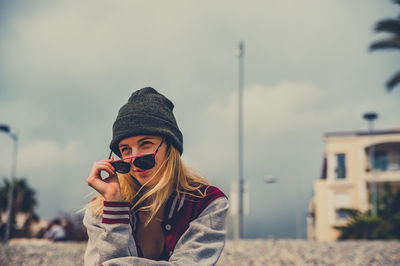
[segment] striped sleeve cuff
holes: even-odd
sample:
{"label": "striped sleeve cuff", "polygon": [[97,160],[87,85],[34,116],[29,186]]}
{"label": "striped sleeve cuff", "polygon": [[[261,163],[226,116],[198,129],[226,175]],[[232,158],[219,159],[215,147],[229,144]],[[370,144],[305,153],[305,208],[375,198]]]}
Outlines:
{"label": "striped sleeve cuff", "polygon": [[130,206],[128,201],[104,201],[104,209],[103,214],[102,223],[107,224],[129,224],[130,220],[129,219]]}

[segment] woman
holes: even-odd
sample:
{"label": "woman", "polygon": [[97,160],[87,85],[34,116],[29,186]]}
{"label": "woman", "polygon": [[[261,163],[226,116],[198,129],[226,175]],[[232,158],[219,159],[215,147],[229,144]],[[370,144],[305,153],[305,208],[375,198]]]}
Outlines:
{"label": "woman", "polygon": [[[109,159],[94,163],[87,182],[100,194],[87,205],[84,222],[88,232],[89,239],[85,255],[85,265],[215,265],[225,244],[226,230],[226,217],[228,209],[228,202],[226,197],[218,188],[208,185],[205,179],[184,166],[180,157],[183,151],[183,138],[173,114],[173,103],[153,88],[147,87],[133,93],[126,104],[121,107],[113,127],[113,137],[110,145],[111,151]],[[104,170],[109,176],[103,180],[99,174]],[[114,161],[112,153],[116,154],[122,159]]]}

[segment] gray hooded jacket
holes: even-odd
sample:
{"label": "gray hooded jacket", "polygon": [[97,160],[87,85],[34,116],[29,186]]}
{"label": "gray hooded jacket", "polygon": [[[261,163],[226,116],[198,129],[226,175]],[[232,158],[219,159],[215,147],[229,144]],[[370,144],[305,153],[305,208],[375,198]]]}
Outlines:
{"label": "gray hooded jacket", "polygon": [[[226,236],[226,220],[229,204],[226,197],[220,197],[213,200],[201,211],[200,215],[189,223],[188,227],[179,238],[174,247],[168,254],[168,261],[158,261],[140,257],[137,248],[134,237],[135,233],[135,216],[130,210],[129,202],[110,202],[114,204],[105,203],[104,212],[103,217],[95,217],[89,209],[86,210],[83,222],[87,229],[89,238],[84,260],[86,266],[101,265],[144,265],[148,266],[153,265],[215,265],[224,247]],[[173,206],[166,206],[166,213],[173,219],[175,215],[179,215],[183,211],[184,199],[180,199],[179,203],[175,199]],[[166,230],[171,230],[171,224],[165,224]]]}

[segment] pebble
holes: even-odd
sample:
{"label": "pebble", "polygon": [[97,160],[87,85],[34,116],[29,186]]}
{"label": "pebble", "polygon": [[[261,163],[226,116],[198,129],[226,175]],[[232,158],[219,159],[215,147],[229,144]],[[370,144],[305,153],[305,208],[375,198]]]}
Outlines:
{"label": "pebble", "polygon": [[[350,241],[328,242],[319,242],[303,240],[273,239],[245,239],[243,240],[227,240],[225,247],[219,260],[216,266],[231,266],[236,265],[241,266],[250,265],[254,266],[263,265],[349,265],[400,265],[400,241]],[[86,247],[86,243],[75,242],[53,243],[46,240],[24,239],[23,240],[13,239],[7,244],[0,244],[0,265],[8,266],[53,265],[67,266],[71,265],[83,265],[83,255]]]}

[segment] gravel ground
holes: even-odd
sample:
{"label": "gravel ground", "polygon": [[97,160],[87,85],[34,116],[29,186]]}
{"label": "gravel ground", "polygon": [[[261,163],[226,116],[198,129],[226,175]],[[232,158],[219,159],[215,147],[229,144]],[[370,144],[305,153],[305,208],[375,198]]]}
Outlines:
{"label": "gravel ground", "polygon": [[242,240],[238,241],[228,241],[218,264],[219,265],[302,265],[400,265],[400,241],[353,241],[331,242],[318,242],[302,240]]}
{"label": "gravel ground", "polygon": [[[251,265],[400,265],[400,241],[357,241],[335,242],[325,242],[321,243],[317,242],[301,240],[258,240],[242,240],[238,241],[228,240],[222,255],[217,265],[219,266],[236,265],[240,266]],[[83,254],[87,243],[76,243],[72,242],[62,243],[51,243],[45,240],[13,240],[7,245],[0,244],[0,265],[6,266],[7,265],[56,265],[83,265]]]}

